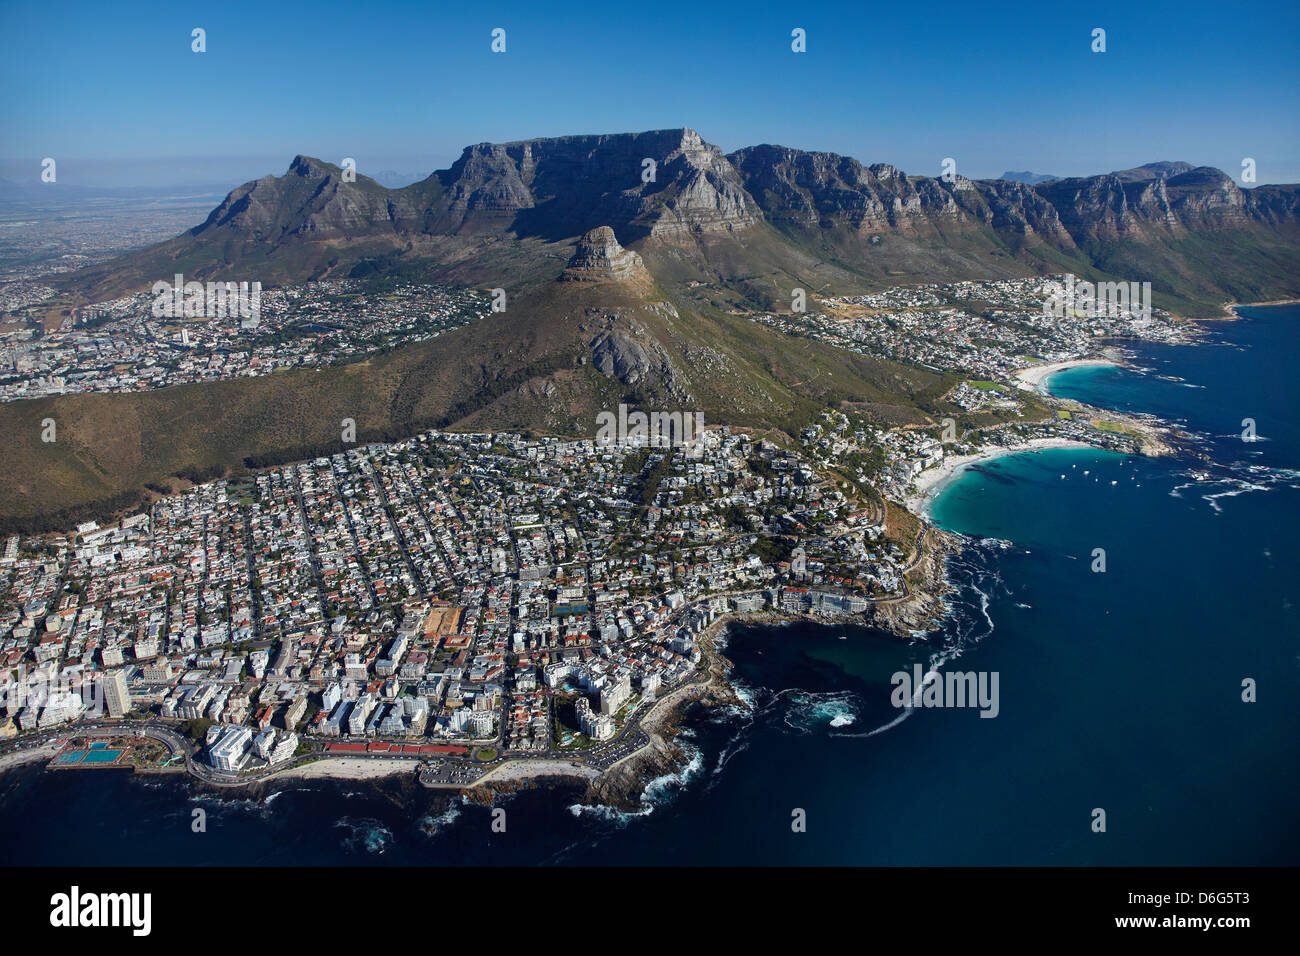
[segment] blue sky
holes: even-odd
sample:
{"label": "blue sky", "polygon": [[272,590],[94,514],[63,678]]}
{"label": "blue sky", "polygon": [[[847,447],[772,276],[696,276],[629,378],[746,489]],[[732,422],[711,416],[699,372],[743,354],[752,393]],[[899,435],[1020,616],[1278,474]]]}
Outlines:
{"label": "blue sky", "polygon": [[[1238,176],[1244,156],[1257,160],[1259,182],[1300,182],[1300,3],[1265,0],[1237,6],[1218,3],[867,4],[622,2],[501,4],[381,3],[27,3],[4,0],[0,14],[0,176],[38,175],[42,156],[59,159],[59,181],[94,185],[241,181],[284,169],[296,152],[332,160],[355,156],[360,171],[425,172],[450,165],[465,144],[574,133],[619,132],[689,125],[725,150],[765,142],[846,153],[866,162],[890,162],[913,174],[937,175],[944,157],[954,157],[963,176],[994,177],[1009,169],[1082,176],[1164,159],[1214,165]],[[792,53],[789,33],[797,26],[807,31],[807,53]],[[207,53],[190,52],[190,30],[207,30]],[[491,53],[491,29],[506,29],[507,52]],[[1107,29],[1107,52],[1090,51],[1093,28]]]}

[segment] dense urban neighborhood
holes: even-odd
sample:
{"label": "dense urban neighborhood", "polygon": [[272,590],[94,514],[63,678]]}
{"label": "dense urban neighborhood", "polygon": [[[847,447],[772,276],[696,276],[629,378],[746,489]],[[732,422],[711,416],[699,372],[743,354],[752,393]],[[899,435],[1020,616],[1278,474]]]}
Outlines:
{"label": "dense urban neighborhood", "polygon": [[[261,290],[256,283],[242,282],[243,297],[211,308],[205,299],[200,309],[158,309],[159,295],[146,292],[68,310],[55,329],[45,331],[40,305],[55,297],[50,287],[12,282],[0,292],[0,331],[0,402],[67,393],[138,391],[186,383],[263,375],[279,369],[320,367],[355,359],[374,351],[431,338],[488,314],[488,299],[477,293],[411,283],[394,283],[379,293],[355,279],[312,282],[287,289]],[[185,284],[181,275],[158,280],[169,287]]]}
{"label": "dense urban neighborhood", "polygon": [[[0,736],[46,733],[88,718],[130,718],[184,734],[202,755],[190,768],[213,779],[237,780],[320,755],[413,756],[431,785],[464,785],[509,756],[565,756],[601,769],[645,741],[636,724],[657,698],[698,676],[711,625],[738,615],[852,616],[909,596],[906,574],[921,558],[924,524],[895,504],[915,493],[919,478],[984,447],[1071,441],[1128,452],[1149,451],[1154,439],[1142,423],[1046,397],[1015,374],[1027,365],[1089,355],[1102,337],[1177,341],[1188,334],[1161,312],[1081,310],[1048,320],[1049,280],[1029,279],[924,286],[824,301],[820,312],[755,318],[782,331],[967,375],[944,398],[982,427],[887,427],[829,408],[787,447],[724,426],[707,428],[687,446],[651,433],[615,441],[438,432],[194,485],[105,526],[89,520],[65,536],[10,536],[0,557],[0,656],[6,703]],[[2,396],[12,399],[71,390],[133,390],[340,360],[475,320],[488,306],[479,295],[399,283],[383,296],[341,279],[262,293],[258,316],[159,317],[145,294],[76,309],[53,334],[9,334]]]}
{"label": "dense urban neighborhood", "polygon": [[202,732],[209,765],[224,774],[267,769],[334,738],[334,752],[352,752],[348,740],[459,743],[483,750],[585,753],[618,735],[645,704],[690,677],[700,662],[699,634],[722,615],[766,612],[828,616],[860,614],[872,601],[904,593],[902,572],[917,544],[889,539],[879,508],[865,508],[817,473],[802,455],[724,428],[707,431],[700,450],[477,434],[433,433],[193,488],[104,528],[88,521],[66,538],[9,538],[0,562],[7,716],[0,720],[0,734],[41,731],[87,717],[144,715]]}

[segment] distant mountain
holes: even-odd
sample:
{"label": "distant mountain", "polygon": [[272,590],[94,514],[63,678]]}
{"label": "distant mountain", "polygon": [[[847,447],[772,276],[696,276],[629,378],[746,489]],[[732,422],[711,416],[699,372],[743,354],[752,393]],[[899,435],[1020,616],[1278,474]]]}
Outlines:
{"label": "distant mountain", "polygon": [[1191,172],[1195,167],[1188,163],[1181,162],[1159,161],[1131,169],[1114,172],[1110,174],[1125,182],[1147,181],[1155,179],[1165,179]]}
{"label": "distant mountain", "polygon": [[1053,175],[1036,174],[1030,171],[1006,171],[999,179],[1006,181],[1018,182],[1033,185],[1054,180],[1060,177]]}
{"label": "distant mountain", "polygon": [[426,178],[428,174],[422,174],[402,173],[390,170],[382,170],[374,174],[373,179],[381,185],[389,189],[399,189],[420,181]]}
{"label": "distant mountain", "polygon": [[232,191],[201,225],[172,240],[71,275],[64,284],[81,296],[107,298],[179,271],[197,278],[253,276],[270,285],[364,270],[522,289],[550,281],[564,265],[578,236],[597,225],[608,225],[673,289],[695,282],[718,305],[775,306],[795,287],[850,293],[900,283],[1073,271],[1098,278],[1150,279],[1168,308],[1203,315],[1223,301],[1294,297],[1300,271],[1300,187],[1266,185],[1244,192],[1223,171],[1167,161],[1100,176],[1025,182],[911,177],[887,163],[865,166],[851,157],[765,145],[725,154],[686,128],[627,134],[573,136],[467,147],[453,166],[400,189],[389,189],[365,175],[345,183],[338,167],[310,157],[296,156],[285,175],[254,180]]}

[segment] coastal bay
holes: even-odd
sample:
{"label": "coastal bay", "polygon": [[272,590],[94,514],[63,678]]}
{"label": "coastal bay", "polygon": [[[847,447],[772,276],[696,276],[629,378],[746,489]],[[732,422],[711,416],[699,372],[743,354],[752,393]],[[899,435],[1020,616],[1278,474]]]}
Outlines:
{"label": "coastal bay", "polygon": [[1015,374],[1016,378],[1025,383],[1036,388],[1043,387],[1048,377],[1058,372],[1074,368],[1097,366],[1114,366],[1118,363],[1112,359],[1096,358],[1081,358],[1035,365],[1018,370]]}
{"label": "coastal bay", "polygon": [[1089,448],[1094,447],[1082,442],[1063,438],[1038,438],[1016,445],[985,445],[973,454],[945,456],[940,464],[921,472],[914,482],[915,491],[905,501],[906,507],[915,514],[927,513],[930,504],[951,479],[959,475],[963,469],[1007,455],[1061,448]]}

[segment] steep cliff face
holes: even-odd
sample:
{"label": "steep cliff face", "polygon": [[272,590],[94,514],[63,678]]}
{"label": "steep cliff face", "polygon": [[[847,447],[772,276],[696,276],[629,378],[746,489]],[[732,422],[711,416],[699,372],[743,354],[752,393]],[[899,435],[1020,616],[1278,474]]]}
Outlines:
{"label": "steep cliff face", "polygon": [[742,231],[755,224],[761,217],[756,205],[745,189],[737,172],[717,147],[705,143],[694,130],[684,129],[678,147],[667,155],[661,169],[667,174],[660,190],[647,189],[641,196],[641,210],[636,220],[648,226],[651,235],[661,238],[681,238],[694,233],[726,233]]}
{"label": "steep cliff face", "polygon": [[[468,147],[452,167],[404,189],[388,190],[364,176],[345,183],[337,166],[297,156],[284,177],[265,177],[235,189],[193,234],[273,242],[289,239],[325,240],[377,235],[516,235],[560,242],[604,222],[627,242],[651,237],[672,242],[699,236],[740,234],[764,220],[801,227],[918,236],[981,225],[1011,236],[1035,236],[1066,250],[1089,242],[1178,238],[1197,232],[1295,224],[1300,193],[1295,187],[1268,187],[1246,192],[1219,170],[1168,161],[1095,177],[1060,179],[1034,185],[1004,180],[979,181],[907,176],[887,163],[866,167],[852,157],[766,145],[746,148],[726,156],[689,128],[633,134],[564,137]],[[642,176],[650,160],[654,177]]]}
{"label": "steep cliff face", "polygon": [[[1012,236],[1036,236],[1065,249],[1091,241],[1180,237],[1197,232],[1295,224],[1300,188],[1272,185],[1245,192],[1220,170],[1165,162],[1094,177],[1062,179],[1032,185],[1010,181],[910,177],[886,163],[866,167],[852,157],[766,145],[746,148],[726,156],[689,128],[633,134],[564,137],[468,147],[452,167],[404,189],[388,190],[363,175],[345,183],[338,167],[309,157],[297,156],[284,176],[262,178],[235,189],[191,235],[201,239],[230,238],[260,242],[343,239],[381,235],[535,237],[560,242],[605,223],[627,243],[651,237],[667,241],[742,234],[764,220],[802,227],[917,236],[969,225],[983,225]],[[653,178],[642,174],[653,162]]]}
{"label": "steep cliff face", "polygon": [[947,194],[923,196],[916,186],[897,169],[883,164],[867,168],[854,159],[830,153],[809,152],[776,146],[765,145],[740,150],[727,157],[767,217],[773,220],[826,228],[842,226],[870,233],[892,229],[914,233],[918,223],[941,210],[954,217],[957,209]]}
{"label": "steep cliff face", "polygon": [[1254,217],[1275,229],[1300,222],[1300,187],[1285,185],[1263,185],[1250,191],[1248,205]]}
{"label": "steep cliff face", "polygon": [[692,129],[677,129],[634,134],[565,137],[469,147],[449,170],[434,175],[447,199],[447,220],[451,230],[476,232],[504,228],[521,235],[536,235],[553,239],[567,238],[600,222],[609,224],[627,241],[651,235],[667,238],[695,234],[744,230],[761,217],[734,170],[717,147],[708,144]]}
{"label": "steep cliff face", "polygon": [[1063,223],[1057,209],[1031,185],[1011,181],[998,180],[976,182],[987,212],[981,218],[996,231],[1025,236],[1038,236],[1062,249],[1072,249],[1075,245],[1074,239]]}
{"label": "steep cliff face", "polygon": [[1119,173],[1030,184],[1003,180],[973,181],[957,176],[951,183],[940,178],[907,177],[888,165],[865,167],[849,157],[761,145],[728,155],[768,219],[799,225],[916,235],[949,227],[982,224],[1014,236],[1037,236],[1065,250],[1089,241],[1180,237],[1190,232],[1237,229],[1254,224],[1273,225],[1295,219],[1295,187],[1273,187],[1256,201],[1219,170],[1180,163],[1159,163]]}
{"label": "steep cliff face", "polygon": [[707,143],[692,129],[677,129],[634,134],[565,137],[467,147],[453,166],[409,187],[389,191],[363,175],[344,183],[340,168],[309,157],[296,157],[284,177],[268,176],[235,189],[194,234],[224,228],[230,235],[270,242],[293,235],[307,239],[332,239],[379,232],[477,236],[507,233],[561,240],[606,222],[628,241],[652,235],[666,239],[743,230],[761,220],[761,214],[741,183],[740,177],[718,148]]}

